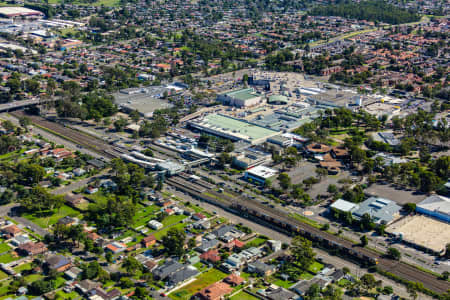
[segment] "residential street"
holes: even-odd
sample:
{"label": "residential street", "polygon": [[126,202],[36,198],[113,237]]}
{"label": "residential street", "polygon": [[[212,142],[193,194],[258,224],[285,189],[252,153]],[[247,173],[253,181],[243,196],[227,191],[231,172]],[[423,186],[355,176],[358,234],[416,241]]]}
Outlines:
{"label": "residential street", "polygon": [[[215,211],[219,215],[225,217],[235,224],[240,223],[263,235],[269,236],[275,240],[279,240],[289,244],[292,238],[279,232],[246,219],[226,211],[220,208],[205,202],[194,199],[188,195],[170,188],[169,191],[178,197],[179,197],[194,204],[198,204],[202,207],[209,211]],[[361,276],[367,273],[367,269],[362,268],[355,264],[336,256],[333,256],[322,250],[315,248],[318,257],[322,258],[325,263],[329,263],[339,268],[347,267],[350,269],[351,273],[356,275]],[[377,280],[383,280],[384,284],[392,286],[397,293],[402,297],[409,298],[409,295],[404,286],[377,274],[373,274]],[[432,299],[431,297],[420,294],[418,299]]]}

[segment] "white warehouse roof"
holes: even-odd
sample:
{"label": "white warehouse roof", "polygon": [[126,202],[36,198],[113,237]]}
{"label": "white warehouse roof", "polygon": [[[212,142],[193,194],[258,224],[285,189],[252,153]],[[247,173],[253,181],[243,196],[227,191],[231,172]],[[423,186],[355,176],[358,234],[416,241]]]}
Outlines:
{"label": "white warehouse roof", "polygon": [[342,199],[338,199],[338,200],[331,204],[330,207],[340,211],[347,212],[352,212],[356,207],[357,209],[358,205],[354,203]]}
{"label": "white warehouse roof", "polygon": [[439,212],[443,214],[450,215],[450,198],[438,195],[431,195],[416,205],[419,207],[426,210],[431,211]]}
{"label": "white warehouse roof", "polygon": [[261,165],[248,169],[247,172],[250,176],[251,175],[266,179],[274,176],[278,173],[277,170],[275,170]]}

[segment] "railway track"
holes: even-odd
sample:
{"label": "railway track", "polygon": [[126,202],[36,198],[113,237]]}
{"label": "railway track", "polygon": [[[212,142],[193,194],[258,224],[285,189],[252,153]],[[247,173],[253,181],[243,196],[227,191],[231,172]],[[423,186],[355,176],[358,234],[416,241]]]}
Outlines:
{"label": "railway track", "polygon": [[[434,275],[420,270],[403,262],[397,262],[384,258],[377,253],[368,249],[359,247],[344,239],[321,230],[305,223],[299,221],[278,210],[269,208],[256,201],[242,197],[229,191],[227,192],[235,197],[230,197],[222,193],[218,193],[211,189],[205,189],[215,197],[208,196],[203,194],[205,187],[201,187],[185,180],[179,177],[168,178],[167,183],[193,196],[207,201],[213,204],[236,213],[250,215],[265,222],[265,224],[278,229],[284,233],[301,234],[311,239],[324,243],[330,247],[335,247],[346,250],[347,254],[360,258],[378,262],[378,267],[383,270],[394,274],[409,281],[420,282],[427,288],[438,293],[443,293],[450,289],[450,284],[448,281],[438,280]],[[37,116],[29,116],[33,123],[39,126],[47,129],[71,140],[80,145],[103,155],[109,159],[120,157],[121,153],[102,140]],[[17,117],[24,116],[23,112],[18,111],[10,113]]]}
{"label": "railway track", "polygon": [[347,240],[316,228],[308,224],[301,222],[278,210],[269,208],[258,202],[250,199],[243,198],[239,195],[230,192],[234,197],[230,197],[224,194],[209,190],[207,193],[220,197],[220,201],[216,198],[200,193],[197,189],[193,188],[186,184],[179,178],[174,180],[170,178],[167,183],[193,196],[207,201],[218,206],[247,217],[255,217],[262,220],[264,224],[287,234],[300,234],[305,236],[330,248],[344,250],[346,254],[354,257],[363,262],[371,261],[377,263],[378,268],[384,271],[389,272],[402,278],[409,281],[422,283],[424,287],[438,293],[444,293],[450,290],[450,282],[442,280],[431,274],[420,270],[403,262],[400,262],[387,259],[378,253],[369,249],[360,247]]}
{"label": "railway track", "polygon": [[[31,119],[32,123],[57,134],[86,148],[96,152],[104,156],[105,158],[110,159],[120,157],[121,153],[107,143],[95,137],[62,125],[52,121],[49,121],[41,117],[37,116],[32,116],[26,115]],[[20,111],[12,112],[10,114],[16,117],[24,116],[24,112]]]}

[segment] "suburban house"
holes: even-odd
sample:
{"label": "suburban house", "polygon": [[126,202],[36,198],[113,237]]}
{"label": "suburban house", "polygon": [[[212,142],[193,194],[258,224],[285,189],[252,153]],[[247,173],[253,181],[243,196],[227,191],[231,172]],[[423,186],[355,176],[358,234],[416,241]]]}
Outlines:
{"label": "suburban house", "polygon": [[55,270],[57,272],[63,272],[70,268],[72,265],[71,261],[67,258],[62,255],[52,255],[47,258],[45,262],[46,266],[51,270]]}
{"label": "suburban house", "polygon": [[220,300],[224,298],[224,296],[232,292],[234,290],[227,283],[221,282],[217,282],[207,287],[196,293],[193,297],[193,299],[204,300]]}
{"label": "suburban house", "polygon": [[22,254],[26,255],[26,256],[30,255],[34,255],[41,254],[47,251],[48,250],[46,246],[43,242],[38,242],[36,243],[31,241],[24,244],[23,244],[18,247],[18,251]]}

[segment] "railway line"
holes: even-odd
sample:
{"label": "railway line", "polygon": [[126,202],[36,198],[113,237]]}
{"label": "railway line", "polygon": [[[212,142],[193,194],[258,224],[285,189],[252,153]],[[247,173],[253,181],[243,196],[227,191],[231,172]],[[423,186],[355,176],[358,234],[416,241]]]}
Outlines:
{"label": "railway line", "polygon": [[[326,247],[339,250],[349,256],[355,258],[361,262],[377,264],[380,269],[398,276],[408,281],[419,282],[426,288],[438,293],[443,293],[450,290],[450,282],[437,279],[434,275],[420,270],[405,263],[386,259],[376,252],[356,245],[349,241],[292,218],[286,213],[275,209],[271,209],[254,200],[245,198],[238,194],[228,191],[224,193],[218,193],[206,184],[199,184],[186,180],[186,176],[174,176],[165,181],[172,186],[195,197],[232,212],[254,220],[289,235],[300,234]],[[75,142],[80,145],[98,153],[109,159],[120,157],[123,153],[123,149],[116,149],[103,141],[83,133],[37,116],[29,116],[34,124],[54,132]],[[11,114],[17,117],[23,116],[23,112],[18,111]]]}
{"label": "railway line", "polygon": [[[26,115],[31,119],[32,123],[57,134],[78,144],[81,146],[96,152],[102,155],[107,159],[110,159],[118,157],[123,154],[123,150],[116,147],[113,147],[107,143],[99,139],[84,133],[62,125],[55,122],[50,121],[38,116],[34,116]],[[12,112],[10,114],[18,118],[24,116],[24,112],[20,111]]]}
{"label": "railway line", "polygon": [[185,180],[179,177],[173,177],[167,180],[167,183],[193,196],[245,217],[261,220],[264,225],[269,226],[290,235],[299,234],[308,238],[325,247],[340,250],[344,254],[353,258],[364,264],[377,264],[377,267],[384,271],[389,272],[402,278],[409,281],[422,283],[424,287],[438,293],[444,293],[450,289],[450,282],[438,279],[433,275],[405,263],[387,259],[378,253],[369,249],[358,246],[345,239],[314,227],[308,224],[301,222],[278,210],[269,208],[258,202],[250,199],[244,199],[239,195],[229,192],[234,198],[222,193],[218,193],[212,190],[208,190],[208,196],[200,192]]}

